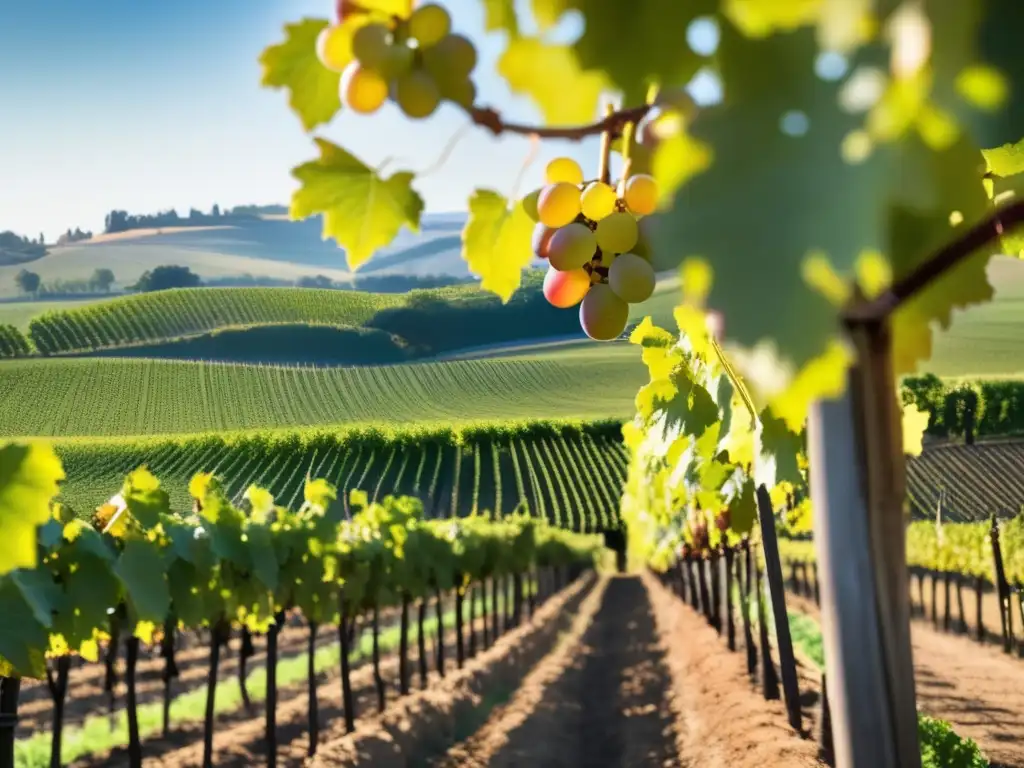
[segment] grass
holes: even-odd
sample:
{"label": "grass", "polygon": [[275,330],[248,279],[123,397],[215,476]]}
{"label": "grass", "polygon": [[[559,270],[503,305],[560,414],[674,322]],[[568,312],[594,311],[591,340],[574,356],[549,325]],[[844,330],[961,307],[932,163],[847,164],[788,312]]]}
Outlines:
{"label": "grass", "polygon": [[[114,718],[100,714],[87,717],[81,726],[64,727],[62,746],[62,765],[87,756],[102,754],[128,743],[127,711],[122,708]],[[207,690],[204,685],[173,697],[170,709],[171,727],[204,722]],[[51,733],[41,732],[16,743],[15,768],[48,768],[50,760]],[[307,681],[308,652],[279,659],[277,667],[278,690]],[[215,692],[215,712],[218,716],[242,710],[243,702],[237,678],[218,681]],[[162,730],[162,702],[154,701],[137,707],[141,740],[157,735]],[[340,665],[340,646],[335,642],[317,649],[314,655],[314,665],[318,674],[335,670]],[[251,699],[255,704],[266,699],[266,668],[258,667],[247,676],[247,688]],[[400,640],[400,628],[395,625],[379,632],[379,643],[382,653],[396,649]],[[364,629],[357,647],[352,649],[350,656],[353,661],[370,658],[372,654],[372,633]],[[436,618],[427,618],[423,627],[429,638],[437,630]],[[454,610],[444,613],[445,624],[450,627],[454,622]],[[410,622],[410,648],[414,648],[415,622]],[[490,599],[486,598],[487,610],[490,610]]]}
{"label": "grass", "polygon": [[25,331],[31,319],[46,312],[52,311],[74,309],[107,300],[103,298],[89,298],[87,299],[45,300],[34,301],[30,300],[11,302],[0,302],[0,324],[7,324],[15,326],[20,330]]}
{"label": "grass", "polygon": [[596,349],[580,359],[526,359],[462,361],[353,368],[303,368],[194,362],[108,359],[25,360],[5,362],[0,369],[0,437],[129,436],[356,423],[463,423],[479,419],[582,418],[631,418],[635,391],[648,379],[635,348],[602,357]]}

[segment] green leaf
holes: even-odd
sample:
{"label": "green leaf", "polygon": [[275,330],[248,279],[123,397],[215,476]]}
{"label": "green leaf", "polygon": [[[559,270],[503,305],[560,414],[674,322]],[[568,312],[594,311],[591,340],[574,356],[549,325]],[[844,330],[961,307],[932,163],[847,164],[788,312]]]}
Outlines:
{"label": "green leaf", "polygon": [[161,489],[159,482],[144,466],[129,474],[126,479],[121,492],[130,513],[146,529],[156,526],[160,521],[161,515],[170,514],[170,504],[169,497],[165,491]]}
{"label": "green leaf", "polygon": [[630,343],[646,348],[669,348],[675,346],[677,339],[669,331],[654,325],[650,316],[645,316],[643,320],[634,328],[629,337]]}
{"label": "green leaf", "polygon": [[[715,160],[709,169],[688,179],[677,191],[670,210],[649,216],[657,269],[671,268],[690,256],[703,258],[717,274],[705,303],[723,315],[730,357],[748,382],[774,406],[790,425],[802,423],[808,403],[841,382],[849,357],[836,349],[841,334],[837,306],[803,279],[803,264],[810,254],[824,253],[837,273],[851,277],[864,252],[883,252],[896,279],[902,276],[941,243],[958,235],[949,218],[954,211],[962,211],[966,228],[983,207],[978,155],[962,139],[938,152],[926,147],[916,132],[895,133],[862,163],[847,162],[841,150],[847,135],[863,129],[861,116],[840,109],[837,84],[818,79],[813,66],[818,52],[812,28],[761,39],[747,39],[725,24],[718,53],[726,101],[700,113],[689,128],[694,138],[710,146]],[[982,299],[986,254],[979,254],[953,276],[932,285],[912,308],[913,323],[896,318],[897,374],[930,355],[930,319],[945,320],[950,309]],[[899,210],[913,211],[914,233],[901,225]],[[792,387],[799,390],[793,402],[785,402]],[[923,324],[925,336],[910,333]],[[813,376],[800,374],[814,364]]]}
{"label": "green leaf", "polygon": [[757,510],[755,488],[755,482],[748,477],[743,484],[740,493],[729,501],[730,518],[729,522],[731,530],[740,536],[748,533],[752,530],[754,523],[757,519]]}
{"label": "green leaf", "polygon": [[1002,178],[1013,176],[1024,172],[1024,138],[1014,144],[1006,144],[998,148],[982,150],[989,173]]}
{"label": "green leaf", "polygon": [[274,509],[274,495],[267,490],[256,485],[250,485],[246,491],[243,498],[249,502],[251,509],[251,514],[250,519],[257,524],[261,524],[268,519]]}
{"label": "green leaf", "polygon": [[325,510],[338,498],[336,487],[328,481],[322,478],[313,480],[307,479],[304,488],[304,497],[305,503],[311,505],[320,509]]}
{"label": "green leaf", "polygon": [[509,211],[507,199],[499,193],[488,190],[476,190],[469,201],[469,216],[462,233],[462,257],[467,263],[470,271],[482,279],[482,288],[496,294],[506,303],[521,284],[522,269],[528,266],[533,257],[531,241],[534,224],[519,201]]}
{"label": "green leaf", "polygon": [[791,431],[784,420],[775,416],[767,407],[760,413],[755,431],[756,452],[754,469],[756,483],[770,490],[780,482],[801,483],[803,479],[800,471],[797,457],[803,450],[803,436]]}
{"label": "green leaf", "polygon": [[929,411],[920,411],[914,403],[904,404],[902,411],[903,453],[914,457],[920,455],[923,449],[923,437],[929,423],[930,415]]}
{"label": "green leaf", "polygon": [[292,219],[303,219],[319,213],[323,215],[323,238],[332,238],[345,249],[349,268],[355,270],[379,249],[394,240],[403,225],[417,233],[424,205],[422,198],[412,189],[413,173],[399,171],[385,179],[345,150],[331,142],[317,138],[316,142],[321,152],[319,159],[300,165],[292,173],[303,185],[293,194],[290,213]]}
{"label": "green leaf", "polygon": [[170,603],[170,595],[162,556],[160,550],[154,543],[140,539],[131,539],[127,541],[115,567],[116,574],[120,579],[128,595],[130,605],[134,610],[136,620],[157,623],[163,622],[167,615]]}
{"label": "green leaf", "polygon": [[317,56],[316,45],[320,32],[330,24],[326,19],[308,19],[284,26],[285,38],[283,42],[270,46],[264,50],[259,59],[263,71],[261,84],[266,87],[289,89],[289,105],[299,117],[305,129],[309,131],[319,125],[328,123],[341,108],[339,91],[341,75],[324,67]]}
{"label": "green leaf", "polygon": [[277,590],[279,577],[279,566],[271,532],[268,528],[261,525],[247,527],[246,532],[248,545],[253,566],[253,572],[270,591]]}
{"label": "green leaf", "polygon": [[580,11],[587,21],[584,31],[574,46],[581,68],[605,72],[616,89],[622,91],[624,103],[631,105],[644,103],[649,85],[684,86],[708,60],[693,51],[685,42],[685,30],[695,18],[717,12],[718,3],[710,0],[647,0],[641,3],[621,2],[617,0],[572,0],[570,7]]}
{"label": "green leaf", "polygon": [[30,570],[17,570],[9,576],[21,591],[25,600],[31,607],[37,621],[45,627],[50,628],[53,622],[53,614],[61,610],[64,605],[63,595],[59,586],[55,583],[52,575],[48,569],[37,568]]}
{"label": "green leaf", "polygon": [[48,634],[45,628],[37,619],[34,610],[25,599],[19,587],[9,578],[0,578],[0,616],[4,617],[0,624],[0,675],[8,676],[12,675],[40,678],[45,677],[45,650],[48,646]]}
{"label": "green leaf", "polygon": [[51,519],[50,502],[59,490],[58,483],[64,479],[64,473],[59,459],[48,444],[34,443],[30,444],[10,444],[0,449],[0,542],[0,576],[18,568],[35,568],[37,564],[37,529]]}
{"label": "green leaf", "polygon": [[599,96],[609,85],[601,72],[584,71],[570,46],[544,43],[540,39],[523,37],[510,40],[498,63],[498,72],[507,82],[513,93],[529,96],[540,110],[546,122],[553,126],[573,125],[596,120]]}
{"label": "green leaf", "polygon": [[75,561],[76,569],[72,577],[64,578],[65,604],[73,609],[59,611],[54,622],[54,630],[66,638],[71,647],[78,647],[94,638],[94,630],[108,630],[109,615],[108,610],[118,606],[122,592],[121,582],[112,571],[110,562],[94,556],[87,548],[79,545],[80,539],[69,549],[67,556]]}
{"label": "green leaf", "polygon": [[723,9],[731,22],[746,35],[753,37],[762,37],[780,32],[788,32],[818,20],[822,10],[823,0],[773,0],[769,3],[762,0],[726,0]]}

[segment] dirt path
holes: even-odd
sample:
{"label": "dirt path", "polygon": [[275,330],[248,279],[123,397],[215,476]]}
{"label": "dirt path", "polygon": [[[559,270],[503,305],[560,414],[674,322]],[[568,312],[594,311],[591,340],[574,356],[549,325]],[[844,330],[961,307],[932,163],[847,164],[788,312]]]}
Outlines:
{"label": "dirt path", "polygon": [[[918,708],[927,714],[950,722],[958,734],[975,739],[995,767],[1024,768],[1024,661],[1005,655],[992,646],[982,646],[968,638],[936,631],[925,621],[913,621],[912,638]],[[820,615],[813,601],[787,594],[787,601],[792,609],[819,619]]]}

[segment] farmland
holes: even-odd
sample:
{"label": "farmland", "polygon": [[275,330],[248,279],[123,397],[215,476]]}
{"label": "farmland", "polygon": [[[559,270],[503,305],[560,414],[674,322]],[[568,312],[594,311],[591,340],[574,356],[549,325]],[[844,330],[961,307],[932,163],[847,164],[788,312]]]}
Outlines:
{"label": "farmland", "polygon": [[305,368],[174,361],[89,359],[12,361],[4,364],[0,378],[0,435],[57,437],[164,434],[371,422],[392,424],[415,422],[465,422],[479,419],[578,418],[629,418],[633,410],[632,399],[646,375],[636,363],[636,349],[618,346],[614,355],[563,360],[555,357],[461,361],[353,368]]}

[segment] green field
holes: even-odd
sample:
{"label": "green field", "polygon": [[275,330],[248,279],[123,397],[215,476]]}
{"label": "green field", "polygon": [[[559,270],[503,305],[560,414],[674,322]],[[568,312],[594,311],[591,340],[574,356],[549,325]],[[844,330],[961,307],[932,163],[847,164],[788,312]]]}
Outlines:
{"label": "green field", "polygon": [[174,361],[83,359],[10,361],[0,368],[0,436],[55,436],[174,434],[198,432],[351,423],[463,422],[481,419],[572,418],[631,418],[635,392],[648,378],[636,350],[626,346],[606,356],[545,357],[413,364],[355,368],[308,368]]}
{"label": "green field", "polygon": [[160,479],[176,507],[188,507],[188,480],[198,471],[214,472],[223,479],[229,494],[238,501],[251,483],[269,489],[280,504],[294,508],[301,504],[305,476],[328,479],[338,487],[340,498],[358,488],[376,499],[392,493],[420,497],[428,517],[462,516],[475,511],[508,514],[523,502],[533,513],[565,527],[592,532],[617,525],[619,493],[628,461],[617,423],[574,424],[542,421],[519,426],[507,421],[477,425],[460,434],[444,427],[392,432],[353,429],[195,437],[181,439],[71,443],[57,445],[67,474],[61,498],[76,510],[89,511],[117,492],[126,474],[144,463]]}
{"label": "green field", "polygon": [[0,303],[0,324],[9,324],[25,331],[31,319],[47,312],[74,309],[103,301],[102,297],[77,300],[49,300],[8,302]]}

